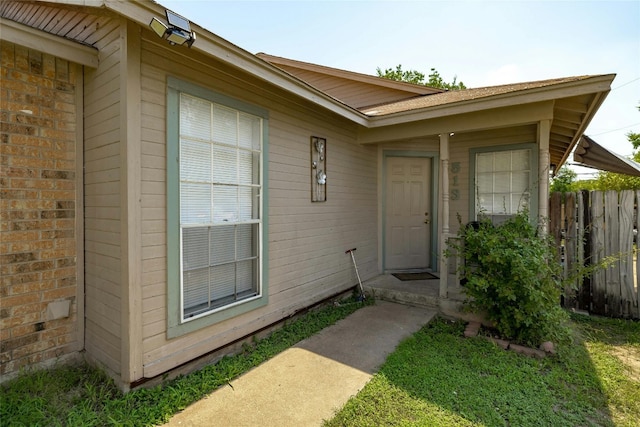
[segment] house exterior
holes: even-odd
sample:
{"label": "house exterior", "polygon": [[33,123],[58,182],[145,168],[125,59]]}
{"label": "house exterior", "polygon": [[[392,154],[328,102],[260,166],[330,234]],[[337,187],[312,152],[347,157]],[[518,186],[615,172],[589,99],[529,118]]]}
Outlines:
{"label": "house exterior", "polygon": [[440,274],[440,297],[447,298],[449,282],[445,245],[458,229],[458,216],[464,224],[482,213],[498,220],[525,207],[544,218],[547,214],[548,174],[566,160],[610,89],[614,75],[582,76],[452,92],[417,86],[246,51],[191,23],[197,38],[191,47],[172,45],[149,29],[153,18],[164,19],[165,7],[149,1],[74,0],[53,2],[5,1],[0,4],[2,62],[0,163],[1,203],[0,373],[5,380],[26,366],[44,366],[83,355],[104,368],[124,390],[182,367],[187,367],[312,305],[351,289],[357,283],[347,249],[355,247],[362,280],[397,270],[429,270]]}

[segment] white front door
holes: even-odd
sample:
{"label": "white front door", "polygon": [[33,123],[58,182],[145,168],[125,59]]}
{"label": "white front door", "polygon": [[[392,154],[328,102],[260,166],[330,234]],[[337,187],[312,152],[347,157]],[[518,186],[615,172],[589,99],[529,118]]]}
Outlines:
{"label": "white front door", "polygon": [[412,269],[425,269],[430,267],[430,246],[432,217],[431,206],[431,158],[413,157],[386,157],[386,178],[385,189],[386,193],[385,214],[385,269],[389,270]]}

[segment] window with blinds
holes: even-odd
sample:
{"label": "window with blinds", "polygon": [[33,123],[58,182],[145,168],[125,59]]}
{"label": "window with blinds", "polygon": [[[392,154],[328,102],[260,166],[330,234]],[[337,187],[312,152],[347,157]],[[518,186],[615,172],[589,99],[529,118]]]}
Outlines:
{"label": "window with blinds", "polygon": [[489,152],[480,152],[476,154],[475,176],[476,186],[476,211],[479,216],[489,216],[496,224],[515,214],[528,208],[530,199],[532,171],[531,149],[519,149]]}
{"label": "window with blinds", "polygon": [[261,220],[260,215],[261,173],[263,118],[181,92],[179,98],[179,212],[181,256],[181,304],[183,320],[188,320],[260,295],[260,258]]}

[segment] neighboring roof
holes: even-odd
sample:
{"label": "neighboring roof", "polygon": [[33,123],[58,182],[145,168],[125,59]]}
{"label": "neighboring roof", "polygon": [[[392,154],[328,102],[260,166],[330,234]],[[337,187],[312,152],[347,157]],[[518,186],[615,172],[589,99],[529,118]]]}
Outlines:
{"label": "neighboring roof", "polygon": [[596,142],[588,136],[583,135],[574,153],[574,161],[580,163],[584,166],[617,173],[634,176],[640,176],[640,164],[623,156],[610,151]]}
{"label": "neighboring roof", "polygon": [[328,94],[350,106],[361,111],[369,106],[406,100],[421,95],[435,94],[444,92],[444,90],[405,82],[401,82],[379,77],[289,59],[270,55],[259,52],[256,56],[279,68],[293,76]]}

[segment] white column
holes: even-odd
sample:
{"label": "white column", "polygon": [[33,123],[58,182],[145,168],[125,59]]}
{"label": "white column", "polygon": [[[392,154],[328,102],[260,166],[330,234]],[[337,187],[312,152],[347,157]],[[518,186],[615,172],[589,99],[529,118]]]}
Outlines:
{"label": "white column", "polygon": [[447,243],[449,236],[449,149],[449,133],[442,133],[440,136],[440,199],[439,203],[440,207],[440,219],[438,228],[439,236],[439,261],[440,283],[439,296],[446,299],[448,295],[448,263],[445,254],[447,247]]}
{"label": "white column", "polygon": [[542,232],[546,234],[548,230],[547,220],[549,216],[549,183],[550,161],[549,143],[550,137],[551,120],[540,120],[538,127],[539,161],[538,166],[538,186],[539,192],[538,199],[538,218],[543,220],[540,227]]}

